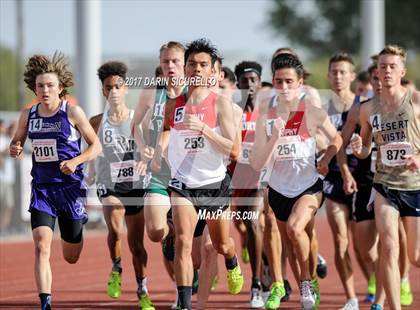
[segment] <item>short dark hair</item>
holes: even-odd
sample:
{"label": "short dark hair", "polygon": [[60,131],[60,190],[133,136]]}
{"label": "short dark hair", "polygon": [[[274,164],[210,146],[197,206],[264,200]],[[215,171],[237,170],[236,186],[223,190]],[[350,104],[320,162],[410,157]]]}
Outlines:
{"label": "short dark hair", "polygon": [[273,88],[273,84],[269,82],[265,81],[264,80],[261,84],[261,87],[266,87]]}
{"label": "short dark hair", "polygon": [[226,67],[222,67],[222,71],[224,72],[224,79],[226,79],[230,81],[231,83],[236,84],[236,79],[235,75],[231,69],[225,66]]}
{"label": "short dark hair", "polygon": [[155,69],[155,77],[158,77],[163,75],[163,72],[161,67],[159,66],[158,65]]}
{"label": "short dark hair", "polygon": [[112,61],[104,63],[99,69],[98,68],[97,75],[103,84],[104,80],[110,76],[119,76],[124,79],[126,78],[127,68],[126,64],[122,62],[118,61]]}
{"label": "short dark hair", "polygon": [[402,78],[401,81],[401,85],[404,86],[408,85],[413,84],[411,81],[405,78]]}
{"label": "short dark hair", "polygon": [[275,72],[275,71],[281,69],[288,68],[294,68],[299,78],[303,78],[304,76],[305,71],[302,63],[299,58],[291,54],[279,54],[273,59],[272,64],[273,76]]}
{"label": "short dark hair", "polygon": [[261,77],[262,71],[262,67],[259,63],[252,61],[243,61],[241,62],[235,66],[235,73],[237,80],[239,80],[241,75],[247,72],[254,72],[260,77]]}
{"label": "short dark hair", "polygon": [[378,66],[376,62],[372,63],[368,68],[368,71],[369,77],[372,77],[374,70],[378,68]]}
{"label": "short dark hair", "polygon": [[211,43],[211,41],[205,38],[201,38],[193,41],[188,44],[186,48],[185,53],[184,60],[185,58],[185,63],[187,63],[188,57],[193,54],[200,53],[207,53],[211,58],[212,67],[218,59],[221,63],[223,58],[220,56],[219,52],[215,46]]}
{"label": "short dark hair", "polygon": [[343,61],[346,62],[350,63],[354,69],[354,62],[352,57],[348,54],[344,52],[340,52],[332,56],[329,60],[328,70],[330,70],[331,65],[334,63]]}
{"label": "short dark hair", "polygon": [[362,71],[358,73],[357,77],[357,81],[361,82],[366,84],[370,82],[370,79],[369,72],[365,71]]}

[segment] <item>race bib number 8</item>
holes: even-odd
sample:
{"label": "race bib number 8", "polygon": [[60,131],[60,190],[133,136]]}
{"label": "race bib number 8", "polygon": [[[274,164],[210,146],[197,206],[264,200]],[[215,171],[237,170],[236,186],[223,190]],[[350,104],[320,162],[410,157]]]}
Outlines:
{"label": "race bib number 8", "polygon": [[51,162],[58,161],[57,144],[56,140],[54,139],[33,139],[32,142],[33,152],[35,159],[36,162]]}
{"label": "race bib number 8", "polygon": [[393,143],[390,143],[380,146],[381,156],[381,160],[384,165],[389,166],[398,166],[405,165],[405,161],[404,156],[412,154],[413,150],[410,143],[406,142],[397,142]]}
{"label": "race bib number 8", "polygon": [[127,161],[112,163],[110,164],[111,172],[111,179],[113,183],[130,182],[134,182],[139,180],[139,176],[135,171],[135,161],[133,160],[129,160]]}
{"label": "race bib number 8", "polygon": [[284,137],[281,137],[275,151],[275,159],[278,160],[288,160],[292,159],[303,158],[305,157],[304,150],[301,140],[299,136],[288,136]]}
{"label": "race bib number 8", "polygon": [[247,142],[243,142],[242,145],[241,155],[238,161],[239,163],[246,164],[250,164],[250,156],[253,143]]}

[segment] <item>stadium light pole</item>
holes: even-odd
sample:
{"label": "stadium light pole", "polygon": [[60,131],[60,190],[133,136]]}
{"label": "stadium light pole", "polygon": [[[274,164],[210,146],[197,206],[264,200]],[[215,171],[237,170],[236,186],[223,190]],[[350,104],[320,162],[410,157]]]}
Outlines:
{"label": "stadium light pole", "polygon": [[84,1],[75,1],[76,7],[76,95],[79,103],[84,110],[87,116],[90,117],[103,111],[99,80],[96,75],[96,71],[100,65],[101,61],[101,10],[100,6],[101,4],[99,0],[88,0]]}
{"label": "stadium light pole", "polygon": [[370,57],[374,54],[378,54],[385,44],[385,5],[384,0],[361,0],[360,6],[361,8],[361,29],[363,30],[361,33],[362,42],[361,46],[362,48],[361,55],[363,68],[366,69],[371,62]]}

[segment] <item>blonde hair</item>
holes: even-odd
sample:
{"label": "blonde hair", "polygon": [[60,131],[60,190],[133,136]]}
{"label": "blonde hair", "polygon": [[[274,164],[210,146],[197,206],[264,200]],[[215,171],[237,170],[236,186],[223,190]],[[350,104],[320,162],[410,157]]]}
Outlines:
{"label": "blonde hair", "polygon": [[69,66],[67,58],[60,52],[56,51],[51,59],[46,56],[42,55],[35,55],[30,58],[26,66],[24,74],[24,80],[28,88],[35,93],[36,91],[36,80],[37,76],[42,74],[49,73],[55,73],[58,78],[59,84],[63,89],[59,95],[60,98],[64,97],[67,93],[67,88],[73,86],[73,74],[69,71],[68,66]]}
{"label": "blonde hair", "polygon": [[171,49],[177,49],[183,52],[183,53],[185,52],[185,48],[184,45],[179,42],[175,41],[169,41],[161,46],[160,49],[159,53],[161,54],[164,50]]}
{"label": "blonde hair", "polygon": [[404,65],[405,65],[406,61],[406,51],[401,47],[397,45],[386,45],[379,54],[379,56],[384,55],[392,55],[399,56],[401,59]]}

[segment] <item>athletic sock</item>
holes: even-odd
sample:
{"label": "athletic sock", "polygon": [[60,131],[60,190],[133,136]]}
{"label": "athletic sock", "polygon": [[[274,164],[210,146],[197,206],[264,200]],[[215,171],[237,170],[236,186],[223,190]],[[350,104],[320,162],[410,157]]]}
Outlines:
{"label": "athletic sock", "polygon": [[237,257],[236,254],[234,257],[230,259],[226,258],[225,259],[225,263],[226,269],[230,270],[234,269],[238,264]]}
{"label": "athletic sock", "polygon": [[112,270],[113,272],[117,272],[122,273],[121,261],[121,257],[114,257],[116,258],[112,259]]}
{"label": "athletic sock", "polygon": [[181,309],[185,309],[192,310],[192,287],[190,286],[177,286],[178,296],[178,303]]}
{"label": "athletic sock", "polygon": [[141,295],[148,294],[147,285],[147,277],[137,277],[136,275],[136,279],[138,286],[137,292],[139,296]]}
{"label": "athletic sock", "polygon": [[51,294],[45,293],[40,293],[39,296],[41,304],[41,309],[44,310],[50,310],[51,308]]}
{"label": "athletic sock", "polygon": [[251,288],[256,288],[260,290],[261,290],[261,282],[259,278],[253,277],[252,279],[252,283]]}

